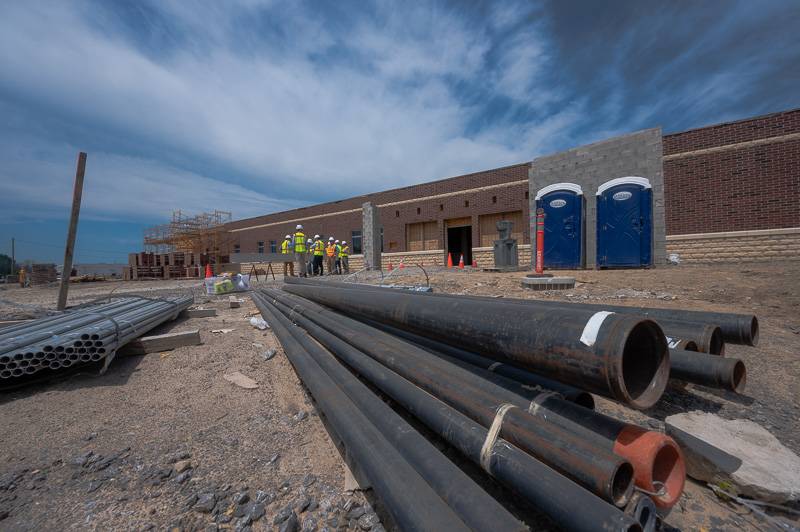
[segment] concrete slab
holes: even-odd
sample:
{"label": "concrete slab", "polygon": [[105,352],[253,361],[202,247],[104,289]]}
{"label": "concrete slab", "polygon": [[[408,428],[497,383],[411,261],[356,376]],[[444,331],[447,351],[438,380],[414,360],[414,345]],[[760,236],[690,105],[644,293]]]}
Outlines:
{"label": "concrete slab", "polygon": [[561,290],[574,288],[575,284],[575,279],[571,277],[527,277],[527,276],[521,280],[522,287],[533,290]]}

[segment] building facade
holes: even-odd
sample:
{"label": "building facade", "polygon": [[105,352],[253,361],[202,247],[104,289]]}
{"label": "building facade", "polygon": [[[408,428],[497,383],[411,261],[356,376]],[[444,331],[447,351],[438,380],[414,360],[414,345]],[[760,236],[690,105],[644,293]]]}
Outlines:
{"label": "building facade", "polygon": [[[544,163],[572,157],[578,169],[587,149],[598,146],[620,146],[613,152],[600,155],[607,162],[594,162],[604,168],[604,176],[649,172],[663,188],[654,197],[654,264],[663,263],[664,255],[678,254],[682,261],[760,260],[771,257],[800,258],[800,109],[726,123],[661,136],[659,129],[641,133],[660,136],[658,165],[653,164],[652,150],[646,154],[646,163],[637,163],[639,155],[615,139],[551,155],[529,162],[227,223],[233,254],[266,254],[279,249],[284,236],[302,223],[305,232],[349,240],[354,255],[351,268],[358,268],[362,246],[362,205],[369,202],[377,208],[382,229],[383,262],[443,264],[449,252],[456,262],[463,255],[465,262],[491,266],[493,241],[497,238],[496,221],[509,220],[514,223],[513,236],[519,240],[520,264],[531,263],[531,209],[535,207],[531,189],[546,183],[549,170],[542,170]],[[562,167],[558,180],[586,180],[590,172]],[[594,242],[587,239],[587,258],[593,257]],[[629,161],[629,168],[614,169],[612,163]],[[594,267],[593,259],[585,262],[585,267]]]}

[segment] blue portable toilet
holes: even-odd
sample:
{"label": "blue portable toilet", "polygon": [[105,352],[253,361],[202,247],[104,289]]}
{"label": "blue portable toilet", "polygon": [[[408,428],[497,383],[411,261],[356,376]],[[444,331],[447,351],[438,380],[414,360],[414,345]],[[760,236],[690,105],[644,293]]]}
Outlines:
{"label": "blue portable toilet", "polygon": [[[583,191],[579,185],[572,183],[557,183],[545,187],[538,191],[536,197],[536,207],[544,209],[545,216],[544,223],[544,267],[554,269],[574,269],[583,267],[583,222],[584,200]],[[535,220],[535,213],[531,216]]]}
{"label": "blue portable toilet", "polygon": [[597,191],[597,266],[602,268],[625,267],[642,267],[652,265],[652,188],[648,179],[640,177],[623,177],[608,181],[600,186]]}

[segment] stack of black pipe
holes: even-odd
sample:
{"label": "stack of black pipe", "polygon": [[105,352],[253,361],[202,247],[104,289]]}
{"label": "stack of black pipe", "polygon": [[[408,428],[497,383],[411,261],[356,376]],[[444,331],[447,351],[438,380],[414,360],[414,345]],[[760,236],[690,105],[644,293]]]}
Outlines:
{"label": "stack of black pipe", "polygon": [[[567,530],[641,530],[642,524],[622,509],[630,504],[633,493],[633,468],[628,461],[612,452],[613,442],[601,436],[585,437],[589,430],[574,427],[588,410],[579,404],[591,404],[591,396],[544,378],[526,384],[482,369],[483,374],[428,352],[419,346],[304,299],[275,289],[253,293],[254,301],[282,343],[284,350],[364,477],[373,485],[375,491],[401,529],[442,529],[503,530],[523,527],[504,508],[472,482],[360,381],[355,375],[373,385],[482,469]],[[373,441],[371,454],[362,449],[362,439]],[[454,519],[452,523],[428,522],[432,517]],[[636,509],[653,502],[636,497]],[[654,513],[638,512],[649,516],[647,523],[652,523]],[[375,445],[376,434],[381,434],[380,446]],[[544,386],[559,388],[557,393]]]}
{"label": "stack of black pipe", "polygon": [[100,361],[113,354],[122,346],[168,320],[173,319],[194,302],[191,296],[179,297],[171,299],[153,299],[134,296],[120,298],[113,301],[72,310],[53,316],[23,323],[0,330],[0,379],[12,382],[44,370],[59,370],[83,363]]}
{"label": "stack of black pipe", "polygon": [[[759,334],[758,318],[751,314],[743,314],[598,304],[590,304],[552,301],[490,298],[475,296],[458,296],[449,294],[408,292],[410,294],[452,302],[469,301],[489,305],[515,306],[520,309],[535,309],[545,312],[608,312],[650,319],[656,322],[664,332],[669,348],[669,378],[677,380],[743,393],[746,383],[746,367],[740,359],[725,357],[725,343],[752,346],[757,345]],[[378,286],[350,283],[328,282],[323,286],[379,292],[387,289]],[[288,279],[289,284],[295,285],[314,286],[315,282],[303,279]],[[514,359],[508,361],[513,365]]]}

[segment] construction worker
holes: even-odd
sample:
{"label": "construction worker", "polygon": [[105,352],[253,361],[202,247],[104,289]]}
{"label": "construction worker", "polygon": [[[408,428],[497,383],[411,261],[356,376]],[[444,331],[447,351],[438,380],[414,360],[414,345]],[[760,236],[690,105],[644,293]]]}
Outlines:
{"label": "construction worker", "polygon": [[26,272],[24,268],[19,269],[18,280],[21,287],[26,287],[27,285]]}
{"label": "construction worker", "polygon": [[289,276],[294,276],[294,265],[291,259],[291,256],[293,252],[293,245],[291,236],[287,234],[284,240],[281,245],[281,254],[285,255],[283,265],[283,271],[284,277]]}
{"label": "construction worker", "polygon": [[313,255],[314,275],[323,275],[323,257],[325,252],[325,248],[324,244],[321,239],[320,235],[316,234],[314,238],[313,251]]}
{"label": "construction worker", "polygon": [[340,257],[342,273],[349,273],[349,246],[347,245],[347,241],[343,240],[341,244]]}
{"label": "construction worker", "polygon": [[313,275],[313,242],[311,238],[308,238],[306,242],[307,246],[306,255],[306,274],[310,276]]}
{"label": "construction worker", "polygon": [[297,224],[293,240],[294,244],[294,252],[297,265],[298,276],[306,277],[305,255],[306,249],[306,238],[303,232],[303,225]]}
{"label": "construction worker", "polygon": [[327,263],[328,275],[333,275],[335,271],[336,251],[336,247],[333,236],[328,239],[328,243],[325,249],[327,259]]}
{"label": "construction worker", "polygon": [[341,247],[340,242],[339,239],[335,240],[335,270],[337,274],[341,274],[341,257],[340,259]]}

